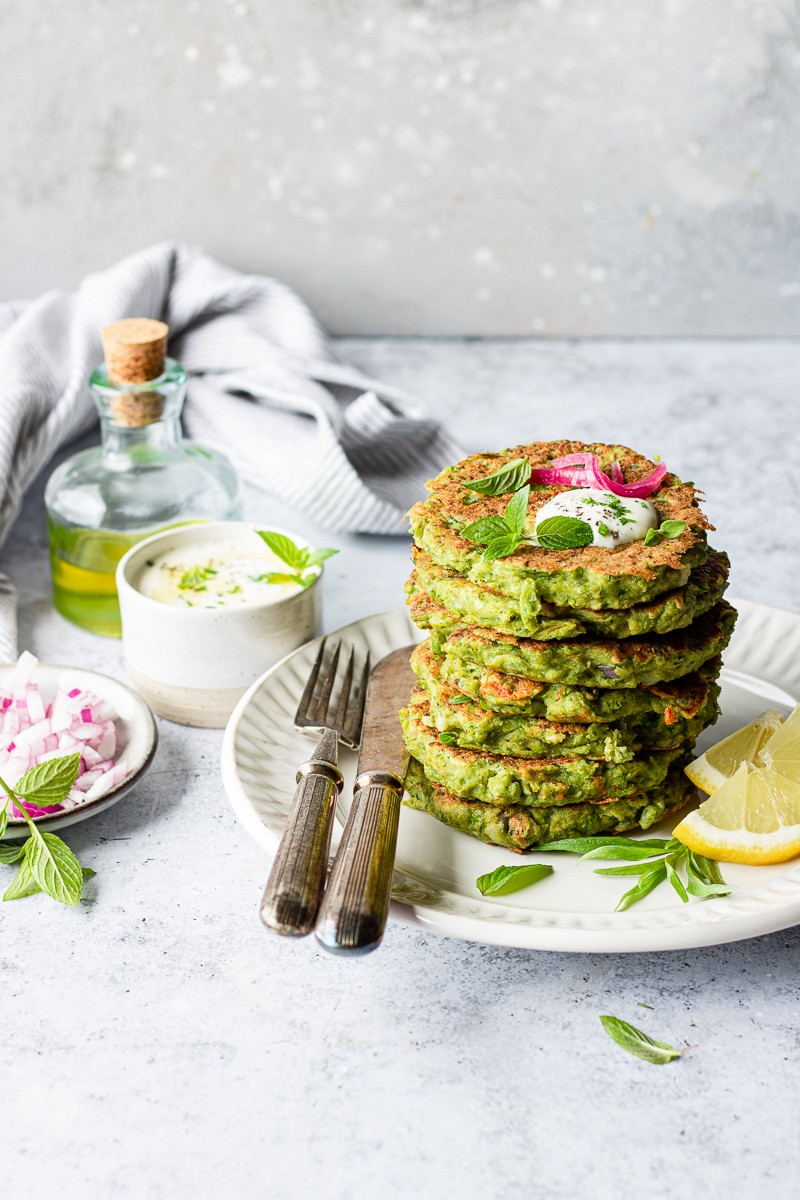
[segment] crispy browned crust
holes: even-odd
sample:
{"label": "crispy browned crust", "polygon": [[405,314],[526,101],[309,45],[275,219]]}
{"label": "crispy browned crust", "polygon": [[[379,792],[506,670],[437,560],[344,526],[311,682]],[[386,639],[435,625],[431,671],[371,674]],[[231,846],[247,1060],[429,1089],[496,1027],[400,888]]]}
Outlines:
{"label": "crispy browned crust", "polygon": [[[607,467],[615,460],[621,464],[624,482],[631,483],[648,475],[656,464],[624,446],[561,440],[520,445],[499,452],[473,455],[446,469],[427,484],[431,499],[419,503],[410,510],[409,518],[441,522],[457,550],[464,553],[475,548],[473,543],[461,537],[449,523],[449,519],[469,523],[490,515],[501,515],[510,496],[482,497],[472,505],[465,502],[477,495],[464,487],[465,481],[478,479],[495,471],[506,462],[516,458],[527,458],[533,467],[545,467],[554,459],[575,453],[589,452],[597,455],[602,466]],[[624,575],[650,579],[658,568],[682,569],[687,554],[696,544],[705,540],[705,531],[713,527],[698,506],[696,489],[668,472],[658,490],[648,497],[661,519],[685,521],[687,528],[679,537],[645,547],[641,540],[612,548],[592,546],[561,551],[531,546],[523,546],[506,560],[519,569],[530,568],[551,572],[577,569],[598,570],[607,575]],[[529,506],[528,528],[534,528],[536,511],[556,495],[572,489],[565,486],[540,486],[532,488]]]}

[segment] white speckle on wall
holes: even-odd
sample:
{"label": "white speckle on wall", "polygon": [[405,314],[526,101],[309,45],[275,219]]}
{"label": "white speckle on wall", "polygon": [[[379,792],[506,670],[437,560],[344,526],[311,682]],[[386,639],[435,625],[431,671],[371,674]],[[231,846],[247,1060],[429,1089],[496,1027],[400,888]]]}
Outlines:
{"label": "white speckle on wall", "polygon": [[0,289],[5,296],[28,296],[77,279],[152,241],[169,237],[197,244],[243,270],[273,273],[295,286],[334,330],[344,332],[615,335],[800,333],[800,172],[800,27],[792,0],[754,7],[745,0],[668,0],[644,7],[635,0],[298,0],[290,4],[212,3],[111,5],[100,0],[42,0],[35,6],[16,5],[6,16],[0,123],[0,214],[8,231]]}

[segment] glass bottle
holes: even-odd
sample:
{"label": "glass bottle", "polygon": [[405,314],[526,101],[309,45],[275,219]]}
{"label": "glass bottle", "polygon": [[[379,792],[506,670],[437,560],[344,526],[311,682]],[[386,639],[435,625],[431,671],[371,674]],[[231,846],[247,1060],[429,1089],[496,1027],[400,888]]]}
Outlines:
{"label": "glass bottle", "polygon": [[137,318],[117,322],[103,330],[105,360],[92,374],[89,385],[100,415],[101,445],[72,456],[54,471],[47,482],[45,494],[55,609],[72,622],[96,633],[120,637],[121,629],[115,582],[116,563],[133,544],[165,528],[194,521],[235,519],[241,515],[239,479],[228,459],[216,451],[182,438],[180,416],[187,388],[187,374],[178,362],[166,356],[167,326],[161,322]]}

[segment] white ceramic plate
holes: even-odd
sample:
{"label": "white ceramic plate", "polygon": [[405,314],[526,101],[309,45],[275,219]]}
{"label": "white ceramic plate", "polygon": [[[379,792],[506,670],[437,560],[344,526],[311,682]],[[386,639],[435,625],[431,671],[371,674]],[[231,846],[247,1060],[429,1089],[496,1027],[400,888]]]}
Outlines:
{"label": "white ceramic plate", "polygon": [[[445,827],[426,814],[402,808],[393,892],[392,917],[434,932],[493,944],[560,951],[637,952],[705,946],[760,935],[800,923],[800,866],[797,862],[759,868],[726,864],[722,874],[737,889],[728,897],[685,904],[665,885],[624,913],[612,911],[627,881],[593,875],[591,863],[580,863],[573,856],[532,853],[526,860],[551,862],[555,873],[529,889],[496,899],[480,897],[474,879],[502,864],[520,864],[519,856]],[[319,644],[313,641],[282,660],[252,686],[235,709],[225,733],[222,758],[223,780],[232,805],[243,824],[268,853],[274,852],[284,827],[298,766],[309,754],[309,740],[294,731],[292,718]],[[788,712],[800,696],[800,614],[744,600],[733,601],[740,615],[722,675],[722,718],[699,742],[701,750],[771,706]],[[370,652],[373,661],[421,637],[403,608],[399,608],[358,621],[337,633]],[[340,823],[346,815],[357,756],[343,750],[341,765],[347,781],[338,813]],[[670,824],[648,830],[648,836],[669,836]],[[335,844],[342,825],[333,831]]]}
{"label": "white ceramic plate", "polygon": [[[33,673],[33,681],[38,684],[47,699],[51,699],[60,685],[69,690],[75,687],[91,690],[111,704],[117,714],[117,744],[116,759],[126,758],[131,773],[124,781],[105,795],[61,813],[43,814],[35,819],[37,826],[52,831],[77,823],[112,806],[139,781],[149,767],[155,755],[158,738],[155,720],[146,702],[129,687],[111,677],[89,670],[39,663]],[[26,836],[27,826],[22,818],[11,818],[5,837]],[[13,665],[0,667],[0,688],[6,687],[14,669]]]}

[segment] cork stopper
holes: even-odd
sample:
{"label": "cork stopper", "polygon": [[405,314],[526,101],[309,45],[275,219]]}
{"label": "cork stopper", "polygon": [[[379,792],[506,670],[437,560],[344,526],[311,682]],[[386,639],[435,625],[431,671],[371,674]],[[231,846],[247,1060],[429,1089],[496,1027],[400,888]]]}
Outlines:
{"label": "cork stopper", "polygon": [[[159,377],[164,371],[169,327],[164,322],[147,318],[127,318],[108,325],[102,330],[102,341],[109,379],[113,382],[123,384],[143,383]],[[118,424],[132,427],[145,426],[159,420],[163,409],[163,398],[159,392],[130,392],[121,392],[112,402],[114,418]]]}

